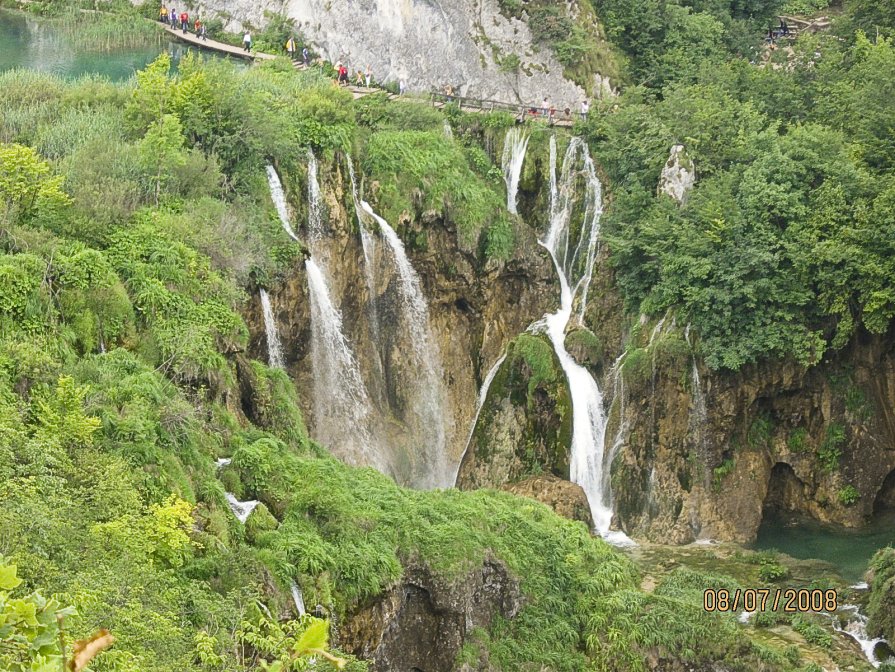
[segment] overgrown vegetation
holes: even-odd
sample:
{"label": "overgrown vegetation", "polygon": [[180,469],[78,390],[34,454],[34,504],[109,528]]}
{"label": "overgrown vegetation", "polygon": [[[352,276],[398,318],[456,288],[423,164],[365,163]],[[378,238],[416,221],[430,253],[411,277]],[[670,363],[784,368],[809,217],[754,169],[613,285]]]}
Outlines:
{"label": "overgrown vegetation", "polygon": [[[614,200],[602,227],[619,284],[631,312],[660,316],[673,306],[678,316],[699,331],[701,352],[712,369],[734,369],[766,359],[788,359],[815,365],[827,351],[843,348],[859,330],[885,334],[895,315],[895,295],[889,280],[895,273],[895,215],[889,126],[893,123],[891,79],[895,76],[895,49],[889,40],[856,34],[844,42],[808,35],[797,40],[787,68],[757,67],[744,58],[731,58],[718,48],[705,57],[689,42],[685,49],[690,67],[672,67],[669,75],[661,75],[661,63],[641,65],[655,74],[645,86],[628,88],[619,101],[593,115],[583,129],[614,187]],[[671,145],[683,143],[700,179],[683,207],[664,194],[656,197],[657,182]],[[619,12],[641,8],[628,48],[645,53],[639,41],[651,39],[650,24],[668,28],[644,3],[610,3]],[[667,3],[665,10],[691,15],[692,10]],[[660,44],[658,62],[674,53]],[[697,43],[714,32],[699,29]]]}

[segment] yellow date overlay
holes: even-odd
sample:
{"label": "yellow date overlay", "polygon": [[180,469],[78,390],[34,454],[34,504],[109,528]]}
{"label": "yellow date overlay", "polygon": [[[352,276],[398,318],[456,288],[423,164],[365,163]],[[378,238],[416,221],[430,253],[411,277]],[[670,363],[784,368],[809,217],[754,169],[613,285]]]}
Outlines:
{"label": "yellow date overlay", "polygon": [[724,589],[705,589],[704,594],[704,609],[708,612],[736,612],[741,611],[754,612],[771,610],[775,612],[779,609],[786,613],[835,612],[838,606],[838,598],[836,590],[763,588],[730,590]]}

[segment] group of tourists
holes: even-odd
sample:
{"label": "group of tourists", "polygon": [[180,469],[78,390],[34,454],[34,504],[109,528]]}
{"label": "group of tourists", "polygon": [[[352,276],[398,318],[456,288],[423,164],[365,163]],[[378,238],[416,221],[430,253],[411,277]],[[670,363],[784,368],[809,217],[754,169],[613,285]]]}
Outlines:
{"label": "group of tourists", "polygon": [[174,7],[170,8],[163,4],[159,11],[159,21],[164,24],[168,24],[175,29],[179,26],[184,34],[190,31],[191,27],[195,35],[205,41],[207,41],[207,29],[197,16],[191,25],[188,12],[182,11],[179,15]]}
{"label": "group of tourists", "polygon": [[[297,44],[294,37],[290,36],[285,44],[285,48],[290,60],[295,61],[297,60]],[[301,60],[305,66],[309,66],[310,57],[310,53],[306,46],[303,46],[301,52]]]}
{"label": "group of tourists", "polygon": [[[370,88],[373,83],[372,67],[368,64],[365,72],[357,69],[354,79],[354,86]],[[336,62],[336,74],[337,72],[336,83],[340,86],[350,86],[349,68],[340,61]]]}
{"label": "group of tourists", "polygon": [[[551,102],[549,96],[545,96],[542,101],[540,107],[532,106],[527,111],[528,118],[534,119],[539,118],[546,118],[549,124],[555,123],[557,119],[557,109]],[[579,118],[586,122],[589,114],[590,106],[589,100],[583,99],[580,104]],[[562,111],[561,120],[572,120],[572,108],[567,106]],[[527,113],[524,110],[520,115],[519,120],[524,121]]]}

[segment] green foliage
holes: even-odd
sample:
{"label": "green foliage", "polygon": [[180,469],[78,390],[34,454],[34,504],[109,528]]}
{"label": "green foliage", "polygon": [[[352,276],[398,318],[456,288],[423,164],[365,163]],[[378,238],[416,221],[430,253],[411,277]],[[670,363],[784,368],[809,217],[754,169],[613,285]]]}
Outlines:
{"label": "green foliage", "polygon": [[[483,183],[472,170],[462,149],[438,131],[380,131],[373,134],[366,145],[363,166],[366,173],[379,182],[380,190],[377,195],[380,211],[387,220],[396,221],[403,211],[413,212],[432,210],[442,213],[446,220],[456,225],[460,239],[468,245],[474,244],[483,228],[505,219],[506,215],[503,199],[497,189]],[[494,254],[503,254],[509,244],[506,224],[500,224],[485,248],[491,249]]]}
{"label": "green foliage", "polygon": [[762,563],[760,567],[758,575],[760,580],[767,583],[779,581],[787,577],[789,573],[788,569],[784,565],[774,562],[772,563]]}
{"label": "green foliage", "polygon": [[799,427],[792,430],[787,440],[787,446],[791,452],[802,452],[808,449],[807,443],[808,435],[807,429],[803,427]]}
{"label": "green foliage", "polygon": [[791,621],[793,629],[803,636],[808,642],[827,649],[831,648],[833,642],[832,635],[825,629],[816,623],[807,616],[800,614],[796,614]]}
{"label": "green foliage", "polygon": [[25,219],[36,216],[46,217],[69,203],[69,198],[62,189],[63,180],[62,176],[52,176],[49,164],[41,160],[34,149],[16,144],[0,144],[0,205],[20,218]]}
{"label": "green foliage", "polygon": [[540,387],[547,387],[557,382],[562,374],[552,346],[545,338],[527,334],[520,334],[514,341],[512,345],[512,355],[521,357],[528,369],[528,388],[527,397],[529,406],[533,406],[535,390]]}
{"label": "green foliage", "polygon": [[831,423],[827,428],[826,434],[817,451],[816,456],[823,469],[828,472],[832,472],[837,470],[839,466],[839,461],[842,455],[842,446],[846,440],[844,426],[839,423]]}
{"label": "green foliage", "polygon": [[724,480],[733,470],[735,466],[735,461],[731,458],[729,458],[724,460],[721,465],[713,469],[713,488],[716,492],[720,491]]}
{"label": "green foliage", "polygon": [[847,506],[853,506],[860,498],[860,493],[855,487],[849,484],[840,489],[837,494],[837,498],[842,505]]}
{"label": "green foliage", "polygon": [[10,672],[56,672],[64,663],[59,646],[59,629],[57,619],[75,612],[70,608],[63,609],[56,600],[43,598],[39,593],[33,593],[23,598],[13,598],[10,593],[23,583],[17,576],[17,566],[8,564],[0,555],[0,664]]}

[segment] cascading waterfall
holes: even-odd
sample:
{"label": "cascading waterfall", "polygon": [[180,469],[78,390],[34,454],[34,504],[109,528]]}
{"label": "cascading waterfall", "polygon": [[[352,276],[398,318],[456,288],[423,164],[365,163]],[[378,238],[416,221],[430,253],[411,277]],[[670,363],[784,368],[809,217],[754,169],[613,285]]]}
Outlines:
{"label": "cascading waterfall", "polygon": [[282,348],[270,299],[266,291],[261,287],[260,294],[268,351],[269,365],[274,368],[278,368],[283,369],[285,366]]}
{"label": "cascading waterfall", "polygon": [[310,295],[312,339],[311,346],[312,370],[315,390],[314,399],[314,421],[316,438],[352,464],[373,466],[387,474],[388,466],[382,457],[374,448],[368,426],[372,409],[355,357],[343,332],[341,315],[332,302],[323,273],[313,258],[308,258],[305,263]]}
{"label": "cascading waterfall", "polygon": [[[604,452],[607,419],[603,407],[602,393],[592,375],[574,360],[565,348],[565,331],[572,317],[576,300],[579,306],[579,316],[583,314],[596,254],[602,208],[602,188],[593,162],[585,144],[580,138],[572,138],[566,152],[559,181],[556,176],[556,138],[550,137],[550,226],[546,237],[541,243],[549,252],[559,277],[561,289],[559,310],[533,325],[534,329],[546,331],[568,381],[572,404],[573,424],[570,460],[570,479],[582,487],[587,497],[597,533],[615,543],[632,543],[622,532],[610,532],[612,514],[610,482],[604,476],[611,465],[606,464]],[[584,180],[583,216],[577,242],[573,243],[571,221],[579,178]]]}
{"label": "cascading waterfall", "polygon": [[245,523],[250,515],[258,505],[259,501],[255,500],[241,501],[238,500],[233,493],[227,492],[225,495],[232,512],[241,523]]}
{"label": "cascading waterfall", "polygon": [[397,287],[400,300],[401,324],[407,329],[411,348],[407,354],[411,359],[412,368],[416,374],[414,401],[412,411],[417,417],[419,429],[428,434],[418,438],[418,446],[425,448],[416,452],[419,461],[413,465],[413,482],[420,487],[449,487],[452,483],[446,452],[445,401],[439,350],[430,333],[428,323],[428,308],[423,294],[418,276],[406,254],[403,243],[387,221],[375,213],[366,201],[360,200],[360,206],[363,211],[377,222],[398,279]]}
{"label": "cascading waterfall", "polygon": [[295,581],[291,582],[290,590],[296,610],[299,616],[303,616],[306,614],[306,610],[301,590]]}
{"label": "cascading waterfall", "polygon": [[291,225],[287,207],[286,200],[282,185],[275,168],[270,164],[266,168],[270,193],[281,223],[284,229],[291,238],[297,242],[299,241],[297,236]]}
{"label": "cascading waterfall", "polygon": [[379,341],[379,325],[378,312],[375,300],[375,264],[378,248],[376,239],[364,225],[361,213],[360,201],[356,177],[352,160],[349,154],[347,161],[352,193],[352,197],[360,234],[364,259],[364,266],[365,278],[371,302],[372,329],[375,341]]}
{"label": "cascading waterfall", "polygon": [[[626,416],[624,377],[621,372],[621,366],[627,354],[627,350],[617,358],[610,371],[613,389],[612,406],[618,405],[618,426],[605,461],[606,466],[611,466],[621,450],[628,435],[630,424]],[[610,480],[611,474],[609,468],[603,468],[602,483],[603,492],[609,493],[608,507],[612,508],[611,485]]]}
{"label": "cascading waterfall", "polygon": [[502,159],[502,164],[507,190],[507,208],[512,214],[517,214],[517,201],[518,187],[527,147],[529,140],[529,134],[519,126],[514,126],[508,130],[505,138]]}
{"label": "cascading waterfall", "polygon": [[472,422],[463,455],[457,465],[452,482],[456,483],[460,467],[472,440],[479,417],[483,406],[486,400],[489,389],[496,375],[506,358],[507,354],[503,353],[487,373],[485,378],[479,391],[475,415]]}
{"label": "cascading waterfall", "polygon": [[[321,192],[317,176],[317,160],[310,151],[308,157],[308,200],[309,206],[308,241],[311,255],[305,262],[310,298],[312,339],[311,344],[312,370],[315,388],[314,401],[314,427],[316,438],[331,448],[333,452],[352,464],[370,465],[387,473],[388,467],[380,452],[375,449],[368,427],[372,410],[356,359],[343,332],[341,314],[332,301],[324,270],[315,258],[323,231]],[[282,185],[275,170],[268,165],[268,178],[271,195],[284,228],[290,236],[297,240],[291,225]]]}
{"label": "cascading waterfall", "polygon": [[[244,524],[248,518],[260,502],[256,500],[239,501],[234,494],[230,492],[226,492],[225,497],[232,512],[239,521]],[[231,458],[220,458],[215,462],[218,469],[225,467],[231,463]]]}
{"label": "cascading waterfall", "polygon": [[861,613],[859,607],[855,605],[841,605],[839,612],[847,614],[841,618],[837,616],[831,616],[833,629],[852,638],[860,647],[867,660],[875,668],[879,668],[882,662],[877,656],[877,647],[882,644],[888,644],[884,638],[872,638],[868,635],[866,627],[868,620],[867,616]]}

